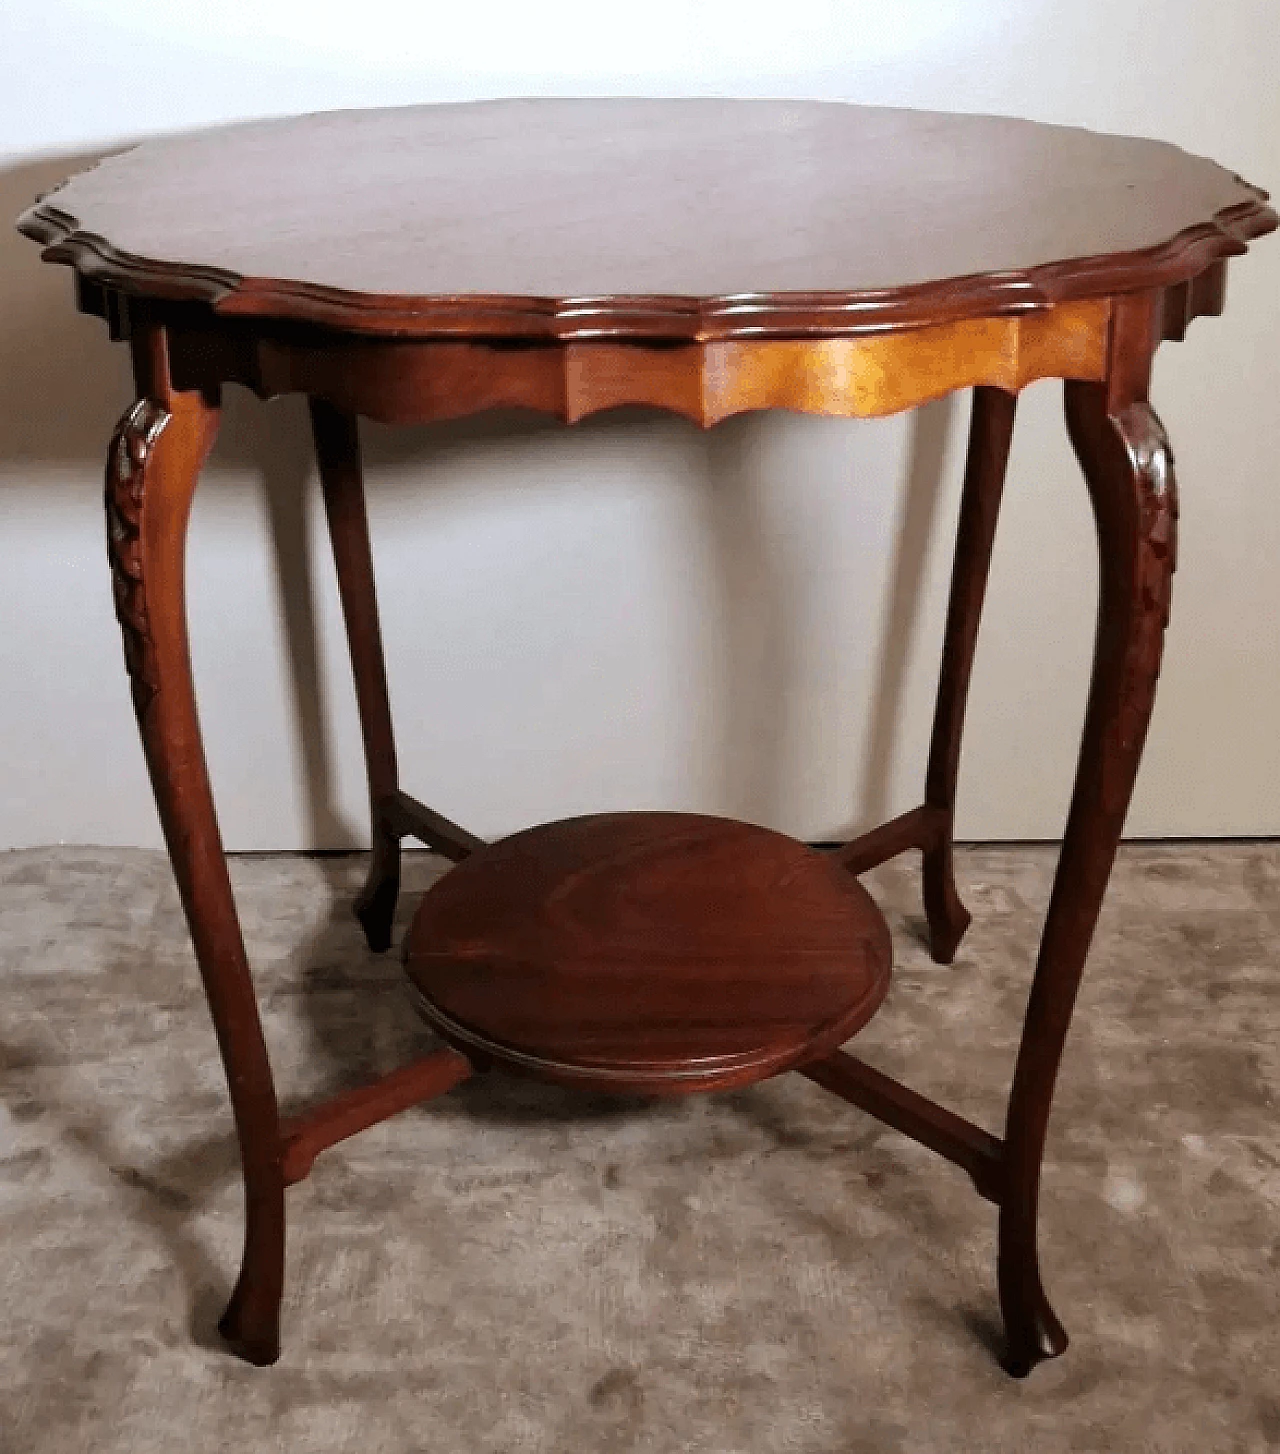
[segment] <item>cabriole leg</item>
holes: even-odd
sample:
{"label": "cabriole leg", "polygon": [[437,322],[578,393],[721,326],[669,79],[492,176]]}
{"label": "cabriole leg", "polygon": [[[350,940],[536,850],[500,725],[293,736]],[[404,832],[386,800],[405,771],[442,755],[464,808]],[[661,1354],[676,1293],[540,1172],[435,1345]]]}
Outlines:
{"label": "cabriole leg", "polygon": [[400,839],[385,809],[398,790],[398,771],[376,596],[356,419],[318,398],[309,400],[313,434],[349,646],[366,759],[371,808],[371,862],[366,883],[354,906],[371,950],[389,949],[400,880]]}
{"label": "cabriole leg", "polygon": [[246,1216],[242,1270],[219,1328],[238,1354],[254,1364],[269,1364],[278,1357],[285,1229],[280,1134],[275,1092],[206,768],[189,661],[185,604],[184,569],[187,526],[197,478],[217,431],[218,407],[197,392],[178,392],[170,386],[165,333],[159,327],[140,328],[133,341],[139,399],[121,421],[111,443],[106,473],[108,537],[116,604],[139,727],[159,813],[208,1000],[227,1077],[243,1164]]}
{"label": "cabriole leg", "polygon": [[1010,446],[1016,403],[1016,396],[989,386],[974,389],[970,432],[937,699],[926,780],[926,805],[942,812],[941,824],[923,855],[923,892],[932,956],[938,963],[950,963],[971,920],[955,886],[953,859],[953,821],[964,714]]}
{"label": "cabriole leg", "polygon": [[1071,381],[1065,386],[1068,430],[1085,477],[1097,523],[1100,563],[1100,606],[1091,686],[1073,796],[1018,1054],[1006,1125],[1005,1174],[999,1225],[998,1282],[1007,1335],[1009,1371],[1022,1377],[1040,1360],[1062,1353],[1068,1340],[1043,1291],[1038,1265],[1036,1225],[1040,1171],[1053,1089],[1081,975],[1129,803],[1150,716],[1161,659],[1175,558],[1177,501],[1172,457],[1161,423],[1144,399],[1108,411],[1105,386]]}

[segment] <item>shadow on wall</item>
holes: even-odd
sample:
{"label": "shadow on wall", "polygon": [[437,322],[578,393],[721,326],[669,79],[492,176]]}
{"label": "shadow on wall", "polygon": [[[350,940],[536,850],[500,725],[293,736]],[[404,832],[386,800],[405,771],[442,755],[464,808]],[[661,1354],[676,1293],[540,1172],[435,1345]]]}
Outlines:
{"label": "shadow on wall", "polygon": [[[795,589],[761,525],[758,495],[747,487],[766,420],[758,415],[732,418],[708,434],[706,456],[710,550],[723,610],[721,742],[716,746],[728,802],[760,822],[785,818],[783,767],[795,728],[796,666],[803,626]],[[14,232],[11,222],[41,193],[97,160],[96,155],[64,155],[0,170],[0,464],[0,479],[21,477],[23,463],[97,462],[132,391],[126,349],[109,343],[102,322],[75,313],[70,270],[41,263],[36,245]],[[314,566],[306,526],[315,474],[304,410],[293,400],[281,406],[228,409],[213,462],[250,471],[261,480],[274,557],[279,607],[291,669],[290,688],[298,753],[303,767],[311,844],[327,847],[361,841],[365,826],[347,823],[335,806],[330,729],[323,709]],[[888,588],[888,608],[869,709],[870,726],[858,783],[849,784],[847,821],[833,824],[833,836],[880,821],[888,807],[906,675],[916,637],[928,550],[935,531],[944,455],[953,415],[953,399],[943,399],[916,412]],[[536,434],[561,426],[537,416],[502,414],[403,432],[389,452],[428,473],[433,455]],[[575,426],[626,436],[640,420],[639,411],[623,411]],[[110,609],[104,570],[103,610]]]}
{"label": "shadow on wall", "polygon": [[[784,771],[802,746],[802,726],[794,711],[804,692],[797,671],[805,625],[802,582],[771,545],[769,523],[760,506],[768,482],[760,479],[761,438],[771,424],[766,414],[736,415],[708,433],[707,442],[707,519],[722,601],[725,712],[721,750],[725,798],[739,815],[768,824],[786,820],[788,812]],[[920,408],[913,417],[898,524],[887,581],[885,629],[878,647],[868,706],[868,725],[858,782],[850,784],[848,816],[830,826],[832,840],[870,829],[888,816],[908,666],[916,649],[929,547],[934,534],[955,398],[945,397]],[[920,764],[922,801],[924,763]]]}
{"label": "shadow on wall", "polygon": [[[723,737],[717,745],[730,801],[762,820],[784,816],[782,765],[796,733],[797,667],[804,622],[795,572],[777,557],[760,511],[762,415],[729,419],[706,437],[705,513],[723,625],[720,679],[710,687],[723,694]],[[7,225],[36,195],[94,158],[69,155],[0,171],[0,369],[0,492],[27,467],[96,464],[131,393],[126,351],[109,343],[100,321],[75,314],[68,270],[41,264],[37,248]],[[313,843],[353,842],[363,827],[342,822],[334,804],[330,725],[324,714],[315,576],[306,526],[314,472],[304,409],[292,401],[269,411],[253,404],[229,409],[214,460],[253,472],[261,481],[274,554],[279,607],[285,630],[296,738],[306,780]],[[310,1094],[358,1083],[423,1050],[425,1034],[394,992],[400,971],[363,953],[350,911],[359,865],[340,859],[321,866],[331,904],[279,972],[281,985],[300,982],[319,1082]],[[889,612],[879,649],[867,747],[862,766],[860,819],[884,811],[930,539],[935,530],[942,461],[953,405],[941,400],[916,415],[889,585]],[[135,1214],[166,1242],[188,1288],[190,1324],[199,1342],[216,1346],[212,1325],[224,1297],[226,1277],[190,1224],[211,1190],[235,1172],[235,1149],[227,1136],[201,1137],[141,1169],[123,1165],[106,1127],[70,1104],[67,1139],[146,1196],[135,1200]],[[425,472],[446,452],[479,448],[498,439],[518,440],[560,427],[545,419],[502,415],[379,437],[378,464],[411,459]],[[494,1119],[619,1114],[622,1102],[582,1104],[541,1087],[486,1085],[465,1090],[440,1113]],[[428,859],[410,859],[401,921],[436,870]],[[634,435],[636,414],[628,412],[577,427]],[[112,609],[104,567],[101,609]],[[355,962],[352,975],[337,975],[333,966]]]}

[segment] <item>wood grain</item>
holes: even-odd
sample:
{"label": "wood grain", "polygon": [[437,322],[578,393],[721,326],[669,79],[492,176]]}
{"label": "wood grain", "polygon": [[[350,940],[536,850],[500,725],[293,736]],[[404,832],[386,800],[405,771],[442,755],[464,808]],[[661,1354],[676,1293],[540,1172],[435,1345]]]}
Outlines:
{"label": "wood grain", "polygon": [[188,524],[198,475],[216,436],[220,412],[213,399],[172,388],[163,333],[135,334],[133,354],[139,400],[120,424],[108,463],[109,528],[115,537],[124,494],[131,514],[127,544],[114,543],[113,556],[128,555],[129,609],[124,625],[126,643],[145,626],[145,646],[125,649],[131,660],[134,706],[159,814],[223,1058],[240,1149],[245,1191],[246,1224],[241,1272],[220,1326],[228,1340],[247,1361],[270,1364],[278,1356],[285,1231],[278,1111],[272,1074],[227,868],[204,754],[189,656],[185,604],[185,550]]}
{"label": "wood grain", "polygon": [[887,992],[892,954],[885,922],[865,891],[828,856],[775,832],[728,820],[676,813],[623,813],[566,820],[537,827],[476,850],[426,893],[406,940],[406,967],[431,1025],[470,1057],[544,1079],[652,1094],[676,1094],[749,1083],[828,1053],[866,1023]]}
{"label": "wood grain", "polygon": [[85,277],[132,295],[208,303],[219,314],[300,320],[333,328],[401,337],[729,339],[857,335],[968,318],[1030,313],[1072,299],[1184,283],[1277,224],[1263,194],[1213,163],[1163,143],[995,117],[960,116],[829,103],[759,101],[525,100],[332,113],[230,126],[143,144],[72,180],[24,214],[20,228]]}
{"label": "wood grain", "polygon": [[396,341],[347,335],[342,338],[181,313],[171,327],[175,376],[190,384],[210,379],[242,383],[263,398],[297,392],[325,401],[339,411],[388,423],[423,423],[468,416],[487,409],[525,407],[572,423],[609,408],[643,404],[680,415],[705,428],[741,411],[775,408],[838,416],[874,417],[898,412],[963,387],[989,386],[1013,393],[1042,377],[1104,378],[1112,305],[1105,299],[1070,303],[1023,317],[976,319],[855,338],[716,342],[661,346],[596,341],[517,347],[458,341]]}
{"label": "wood grain", "polygon": [[[143,746],[227,1074],[244,1172],[247,1226],[241,1272],[220,1328],[239,1355],[261,1364],[277,1357],[284,1264],[284,1187],[325,1147],[489,1065],[612,1091],[672,1094],[745,1084],[792,1067],[961,1165],[1000,1207],[998,1283],[1012,1373],[1064,1351],[1067,1339],[1040,1282],[1037,1222],[1040,1175],[1055,1078],[1152,710],[1175,562],[1177,502],[1169,443],[1147,400],[1156,347],[1224,306],[1226,260],[1278,223],[1263,194],[1211,163],[1160,144],[1012,121],[804,103],[701,102],[520,102],[324,115],[220,129],[142,147],[106,162],[26,213],[19,226],[75,270],[78,305],[132,343],[139,398],[112,439],[107,474],[109,556]],[[776,408],[860,416],[889,414],[968,385],[977,390],[925,803],[829,855],[751,825],[677,814],[617,814],[541,826],[490,846],[408,795],[398,781],[360,472],[357,416],[408,424],[518,405],[572,421],[621,404],[653,404],[707,427],[740,410]],[[361,914],[375,948],[389,942],[400,837],[411,833],[460,862],[425,896],[408,939],[407,964],[427,1017],[453,1047],[281,1123],[204,760],[186,640],[183,554],[196,477],[215,435],[221,385],[308,394],[365,736],[375,853]],[[926,906],[935,956],[949,959],[968,920],[951,875],[953,811],[965,702],[1018,390],[1047,375],[1066,379],[1067,421],[1097,519],[1101,583],[1098,638],[1076,784],[1020,1045],[1003,1141],[836,1049],[874,1014],[888,987],[891,952],[884,920],[851,875],[911,847],[924,852]]]}

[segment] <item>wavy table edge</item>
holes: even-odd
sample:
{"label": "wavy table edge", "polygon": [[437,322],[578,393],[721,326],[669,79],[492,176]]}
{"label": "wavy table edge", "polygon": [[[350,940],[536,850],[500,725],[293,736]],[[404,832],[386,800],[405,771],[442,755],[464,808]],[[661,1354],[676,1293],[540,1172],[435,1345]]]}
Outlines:
{"label": "wavy table edge", "polygon": [[157,260],[122,251],[51,201],[68,182],[63,182],[19,216],[17,230],[43,246],[43,260],[71,265],[81,278],[134,297],[207,304],[216,315],[309,324],[346,332],[399,339],[451,339],[560,342],[593,340],[687,343],[778,338],[841,338],[903,330],[982,317],[1004,317],[1047,310],[1061,303],[1187,283],[1218,261],[1245,253],[1249,242],[1280,227],[1266,192],[1234,177],[1251,195],[1150,249],[1054,261],[1025,269],[944,278],[897,288],[808,293],[753,293],[707,297],[646,295],[568,296],[370,294],[291,279],[248,276],[202,264]]}

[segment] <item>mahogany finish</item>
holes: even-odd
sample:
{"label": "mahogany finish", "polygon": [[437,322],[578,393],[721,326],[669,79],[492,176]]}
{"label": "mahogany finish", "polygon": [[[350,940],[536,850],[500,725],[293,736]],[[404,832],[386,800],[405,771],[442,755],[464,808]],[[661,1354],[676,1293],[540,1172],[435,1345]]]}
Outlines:
{"label": "mahogany finish", "polygon": [[370,948],[380,952],[390,947],[392,924],[399,892],[401,839],[411,834],[444,856],[457,860],[483,842],[399,789],[398,770],[375,587],[356,420],[314,396],[309,401],[316,454],[349,646],[365,751],[371,813],[371,851],[368,877],[354,907]]}
{"label": "mahogany finish", "polygon": [[524,831],[476,852],[432,887],[423,898],[408,935],[405,962],[429,1023],[464,1052],[496,1065],[554,1081],[645,1094],[675,1094],[749,1084],[835,1049],[869,1020],[888,990],[892,948],[883,918],[865,890],[830,857],[777,833],[729,820],[686,814],[638,812],[569,819]]}
{"label": "mahogany finish", "polygon": [[[1036,1361],[1063,1352],[1068,1340],[1042,1289],[1038,1266],[1036,1223],[1040,1171],[1053,1089],[1078,986],[1133,789],[1159,676],[1176,554],[1177,497],[1172,455],[1162,425],[1145,399],[1141,362],[1129,356],[1115,369],[1113,386],[1066,384],[1067,427],[1085,477],[1098,530],[1100,579],[1098,632],[1080,756],[1066,830],[1045,925],[1011,1091],[1005,1133],[1005,1178],[999,1222],[998,1282],[1012,1372],[1025,1375]],[[1125,347],[1125,330],[1117,330],[1118,346]]]}
{"label": "mahogany finish", "polygon": [[203,751],[188,650],[184,590],[186,529],[198,474],[213,442],[220,414],[214,400],[199,393],[175,391],[168,376],[166,333],[157,327],[133,335],[133,358],[139,401],[124,415],[109,449],[106,482],[109,553],[135,708],[158,810],[191,934],[226,1071],[242,1159],[247,1208],[242,1270],[219,1328],[233,1348],[252,1363],[272,1363],[279,1354],[278,1311],[283,1283],[284,1213],[280,1126],[273,1079],[227,869]]}
{"label": "mahogany finish", "polygon": [[444,857],[456,862],[483,846],[484,841],[401,790],[380,802],[378,806],[391,831],[400,837],[412,836]]}
{"label": "mahogany finish", "polygon": [[339,1094],[305,1114],[285,1119],[281,1125],[283,1176],[287,1186],[306,1178],[319,1152],[408,1108],[447,1092],[474,1074],[473,1064],[464,1056],[452,1050],[441,1050],[385,1075],[372,1084]]}
{"label": "mahogany finish", "polygon": [[928,852],[934,847],[946,825],[946,818],[943,810],[923,804],[832,850],[834,856],[849,873],[860,875],[912,849]]}
{"label": "mahogany finish", "polygon": [[[187,308],[174,351],[175,377],[199,380],[213,368],[222,380],[242,383],[264,398],[294,391],[325,399],[341,410],[391,424],[418,424],[466,416],[488,408],[519,407],[550,414],[570,423],[618,405],[646,405],[677,413],[705,427],[748,409],[781,408],[820,414],[872,417],[893,413],[967,386],[986,385],[1014,392],[1043,377],[1104,378],[1111,311],[1107,300],[1082,300],[1026,315],[923,323],[904,332],[802,340],[617,343],[601,340],[543,344],[432,342],[348,338],[337,355],[329,338],[298,327],[218,321]],[[129,304],[116,299],[114,315],[127,319]]]}
{"label": "mahogany finish", "polygon": [[[1020,1375],[1067,1344],[1040,1282],[1037,1242],[1039,1180],[1052,1094],[1077,990],[1137,771],[1158,675],[1175,558],[1176,498],[1171,449],[1146,396],[1156,347],[1224,306],[1226,260],[1278,223],[1263,194],[1211,163],[1160,144],[1016,121],[794,102],[519,101],[324,115],[230,127],[139,147],[75,179],[24,214],[19,227],[75,269],[78,304],[132,344],[138,395],[110,443],[106,485],[110,566],[143,746],[224,1062],[241,1150],[246,1198],[244,1261],[221,1329],[239,1355],[261,1364],[278,1356],[285,1190],[324,1148],[491,1065],[599,1087],[663,1094],[745,1083],[790,1067],[962,1166],[999,1209],[998,1282],[1010,1371]],[[784,408],[855,417],[889,414],[965,386],[976,391],[925,798],[919,807],[826,855],[759,828],[677,814],[618,814],[542,826],[490,846],[410,796],[399,783],[360,470],[357,417],[417,423],[518,404],[571,420],[621,404],[653,404],[707,426],[741,409]],[[390,944],[402,837],[412,834],[458,863],[424,898],[408,940],[408,968],[448,1049],[282,1122],[204,764],[187,644],[183,576],[188,513],[226,384],[308,397],[351,654],[369,779],[374,854],[357,911],[373,948]],[[953,883],[952,836],[963,719],[1018,391],[1043,376],[1065,379],[1067,424],[1097,518],[1100,571],[1098,638],[1076,782],[1001,1140],[837,1049],[884,997],[890,962],[883,921],[852,876],[909,849],[921,850],[932,953],[950,961],[970,920]]]}
{"label": "mahogany finish", "polygon": [[521,100],[331,113],[235,125],[142,145],[76,178],[29,212],[23,226],[87,277],[130,294],[207,303],[220,315],[297,320],[395,337],[748,339],[873,334],[916,324],[1032,312],[1066,301],[1184,282],[1270,225],[1264,195],[1214,164],[1162,143],[1010,119],[819,103],[703,100]]}
{"label": "mahogany finish", "polygon": [[971,917],[955,888],[952,849],[954,813],[965,708],[1013,428],[1016,397],[996,388],[975,389],[937,701],[926,779],[926,805],[936,810],[938,825],[933,842],[923,847],[923,889],[932,955],[940,963],[951,963]]}
{"label": "mahogany finish", "polygon": [[368,878],[354,908],[372,950],[388,949],[400,880],[400,836],[390,825],[382,805],[396,794],[400,784],[376,597],[356,419],[313,397],[309,402],[314,444],[349,646],[364,746],[371,810],[371,851]]}
{"label": "mahogany finish", "polygon": [[967,1170],[981,1196],[998,1204],[1002,1200],[1003,1170],[1003,1143],[969,1121],[932,1102],[846,1052],[838,1050],[827,1057],[803,1066],[800,1073],[827,1089]]}

